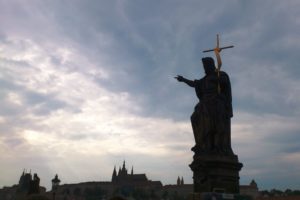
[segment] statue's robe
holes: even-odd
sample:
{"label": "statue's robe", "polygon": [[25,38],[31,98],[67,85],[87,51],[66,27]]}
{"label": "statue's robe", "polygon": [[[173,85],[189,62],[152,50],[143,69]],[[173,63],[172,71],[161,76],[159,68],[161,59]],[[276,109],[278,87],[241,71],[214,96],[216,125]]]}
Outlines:
{"label": "statue's robe", "polygon": [[[206,74],[203,78],[199,80],[195,80],[193,85],[195,89],[199,102],[195,107],[194,113],[192,114],[191,119],[196,145],[194,148],[194,150],[202,152],[215,152],[227,154],[233,154],[231,147],[231,140],[230,136],[231,128],[231,118],[233,115],[232,109],[232,105],[231,86],[229,77],[226,73],[221,71],[219,78],[216,71],[210,66],[204,66]],[[218,91],[218,87],[220,87],[220,94]]]}

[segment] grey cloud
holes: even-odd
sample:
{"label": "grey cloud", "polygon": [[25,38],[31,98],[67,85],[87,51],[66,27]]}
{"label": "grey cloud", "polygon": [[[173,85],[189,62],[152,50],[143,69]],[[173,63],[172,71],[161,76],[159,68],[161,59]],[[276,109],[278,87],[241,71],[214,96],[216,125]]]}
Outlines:
{"label": "grey cloud", "polygon": [[264,136],[264,140],[269,141],[276,142],[274,143],[279,143],[290,144],[294,142],[300,142],[300,133],[299,135],[300,130],[300,126],[299,124],[298,130],[290,131],[286,132],[282,132],[276,131],[278,132],[273,132],[269,134],[265,137]]}
{"label": "grey cloud", "polygon": [[271,143],[278,146],[276,152],[283,153],[288,153],[286,154],[295,153],[300,153],[300,134],[299,136],[300,131],[300,127],[299,125],[298,130],[287,132],[289,131],[281,132],[274,132],[263,138],[263,141],[267,143]]}
{"label": "grey cloud", "polygon": [[16,106],[9,103],[3,102],[0,101],[2,106],[3,106],[3,107],[0,112],[1,115],[4,116],[11,116],[20,115],[24,114],[24,109],[19,106]]}
{"label": "grey cloud", "polygon": [[294,96],[298,100],[297,90],[294,85],[294,80],[289,80],[285,73],[279,73],[274,71],[268,67],[269,69],[266,70],[262,68],[260,69],[252,69],[255,73],[248,74],[242,72],[233,84],[233,88],[234,104],[238,110],[239,109],[259,114],[266,113],[272,113],[281,115],[286,116],[297,116],[299,113],[299,107],[295,101],[291,101],[290,97]]}
{"label": "grey cloud", "polygon": [[[39,107],[35,110],[34,109],[31,111],[36,111],[36,113],[46,115],[55,110],[67,107],[67,103],[60,100],[56,99],[55,94],[43,94],[32,91],[22,86],[14,84],[12,81],[5,80],[1,79],[3,80],[0,80],[1,84],[1,91],[0,95],[3,97],[2,100],[1,99],[3,108],[1,110],[1,115],[21,115],[25,113],[28,108],[33,108],[34,106],[38,106]],[[6,97],[9,92],[15,92],[20,95],[24,100],[25,105],[15,105],[8,101],[3,99],[4,97]]]}
{"label": "grey cloud", "polygon": [[[168,83],[165,87],[158,82],[166,82],[169,77],[174,76],[176,72],[169,74],[168,68],[174,68],[171,64],[180,65],[190,65],[191,55],[187,55],[189,46],[183,44],[188,40],[190,45],[193,39],[188,39],[189,35],[182,35],[186,39],[179,38],[177,28],[181,33],[186,20],[176,22],[171,19],[174,13],[170,12],[163,12],[167,16],[160,16],[150,20],[149,17],[153,17],[153,13],[149,11],[149,13],[142,18],[137,16],[146,14],[137,12],[139,9],[129,2],[127,2],[123,5],[111,4],[112,5],[102,4],[98,6],[88,3],[81,3],[81,6],[76,7],[68,3],[62,5],[58,4],[51,4],[48,11],[55,10],[55,18],[59,23],[64,34],[81,44],[82,52],[86,52],[92,57],[96,57],[95,52],[103,53],[108,52],[115,56],[110,61],[114,77],[109,81],[100,83],[111,89],[118,91],[128,91],[144,104],[145,111],[144,115],[163,116],[174,116],[178,115],[173,110],[175,102],[173,97],[167,102],[164,100],[173,93],[167,91],[167,86],[170,87],[169,91],[175,89],[177,85]],[[105,31],[103,35],[110,35],[116,46],[105,48],[105,52],[94,45],[98,45],[97,39],[93,34],[94,30],[102,32]],[[188,5],[182,10],[171,4],[176,9],[176,13],[180,16],[187,14],[190,7]],[[165,7],[150,3],[153,11],[157,12],[155,8],[163,8]],[[79,15],[74,16],[73,11],[80,8],[81,11]],[[193,19],[197,16],[189,16],[194,21],[189,23],[192,26],[198,22]],[[174,39],[179,39],[180,43],[173,48]],[[111,8],[115,12],[107,12],[107,7]],[[162,66],[167,70],[161,71],[157,70]],[[159,61],[165,57],[170,60]],[[113,24],[122,24],[121,28]],[[157,105],[167,109],[161,110]],[[124,14],[128,21],[122,18]],[[179,59],[179,55],[186,59]],[[174,58],[176,62],[170,63]],[[165,45],[161,49],[161,43]],[[179,49],[179,53],[175,52]],[[188,32],[183,33],[188,34]]]}
{"label": "grey cloud", "polygon": [[66,102],[56,99],[54,94],[43,94],[31,91],[24,91],[23,93],[25,97],[27,105],[27,106],[31,107],[33,106],[37,106],[37,108],[32,110],[35,113],[41,115],[47,115],[56,110],[61,109],[68,107],[68,105]]}
{"label": "grey cloud", "polygon": [[69,138],[72,140],[84,140],[88,138],[90,138],[90,134],[72,134]]}
{"label": "grey cloud", "polygon": [[63,138],[77,141],[92,140],[102,140],[106,138],[110,134],[108,133],[104,133],[96,132],[98,133],[88,132],[84,133],[80,131],[77,133],[69,133]]}
{"label": "grey cloud", "polygon": [[[256,12],[257,8],[255,4],[248,3],[247,5],[241,5],[242,10],[236,9],[233,13],[232,24],[235,24],[233,31],[242,27],[249,27],[247,35],[244,35],[245,38],[224,38],[237,43],[238,51],[234,51],[238,56],[247,58],[243,62],[237,66],[242,70],[247,67],[261,75],[261,70],[258,66],[266,65],[272,69],[264,74],[267,78],[272,72],[273,63],[280,64],[284,61],[277,63],[275,59],[279,57],[274,52],[272,46],[273,42],[283,36],[286,37],[289,31],[286,27],[285,31],[274,30],[276,19],[273,23],[274,19],[264,12],[268,4],[261,5]],[[142,103],[145,104],[145,113],[155,116],[178,116],[178,114],[171,112],[176,105],[181,104],[183,108],[192,110],[188,105],[192,101],[189,97],[187,102],[171,100],[173,95],[170,91],[174,91],[178,87],[177,83],[167,84],[168,90],[163,91],[165,83],[169,76],[175,75],[166,70],[161,73],[157,73],[155,69],[159,66],[165,68],[171,67],[162,63],[156,63],[152,60],[157,65],[147,67],[142,71],[143,75],[137,77],[137,83],[147,81],[148,87],[144,88],[140,86],[134,87],[137,92],[130,90],[134,95],[144,92],[144,97],[142,97]],[[233,76],[238,76],[245,80],[245,91],[247,87],[256,88],[269,97],[272,103],[262,101],[258,99],[251,98],[252,94],[249,91],[249,97],[243,98],[235,96],[236,109],[245,109],[250,112],[267,112],[287,115],[292,112],[299,112],[294,109],[298,106],[296,104],[292,105],[286,101],[285,96],[294,91],[286,90],[287,86],[284,82],[283,84],[277,79],[269,79],[265,80],[263,76],[251,79],[247,83],[247,74],[239,75],[233,71]],[[252,39],[252,43],[247,49],[242,46],[244,40],[251,34],[257,35]],[[141,26],[134,30],[139,31],[145,40],[150,40],[154,38],[143,34],[143,30]],[[257,23],[262,23],[262,27],[257,30],[254,29],[255,33],[251,33],[251,26]],[[285,11],[277,8],[274,16],[278,17]],[[184,93],[180,97],[188,95],[193,96],[192,93],[177,91],[177,93]],[[207,28],[211,30],[217,29],[218,23],[213,26]],[[190,61],[187,61],[184,67],[188,71]],[[241,11],[247,13],[240,20]],[[292,67],[294,60],[286,60]],[[181,59],[185,59],[186,52],[180,55]],[[214,36],[209,36],[210,42],[214,42]],[[204,39],[201,38],[197,43],[202,44]],[[161,54],[159,48],[157,48],[157,55]],[[165,58],[173,55],[163,54]],[[238,63],[228,63],[227,65],[236,65]],[[264,15],[262,22],[257,21]],[[130,14],[133,20],[134,11]],[[155,42],[150,45],[155,48]],[[193,55],[195,53],[190,51],[187,52]],[[220,21],[223,15],[218,15],[219,17]],[[151,61],[147,61],[146,64],[151,64]],[[233,10],[228,9],[228,14]],[[144,22],[139,17],[140,23]],[[234,90],[234,95],[239,93]],[[294,25],[286,25],[289,26],[298,27]],[[200,69],[197,74],[202,73]],[[191,77],[198,77],[196,74]],[[211,46],[207,41],[207,46]],[[178,69],[178,73],[183,70]],[[173,39],[172,34],[169,38]],[[254,63],[257,67],[253,68]],[[290,81],[285,79],[283,82]],[[279,34],[273,34],[274,31]],[[138,57],[144,57],[142,54]],[[172,42],[170,39],[166,41]],[[196,68],[192,65],[192,69]],[[189,114],[187,112],[185,116]],[[271,62],[267,61],[274,60]]]}
{"label": "grey cloud", "polygon": [[282,150],[284,153],[291,154],[289,153],[293,154],[296,153],[300,153],[300,144],[299,142],[295,144],[292,144],[294,143],[289,144],[282,148]]}
{"label": "grey cloud", "polygon": [[168,149],[169,149],[173,152],[177,151],[180,152],[184,152],[191,149],[192,148],[188,145],[177,144],[177,145],[175,144],[173,145],[168,145],[164,146]]}
{"label": "grey cloud", "polygon": [[13,137],[15,136],[10,136],[10,137],[5,139],[4,142],[5,144],[11,148],[15,148],[14,149],[18,146],[22,145],[22,144],[26,143],[23,138]]}

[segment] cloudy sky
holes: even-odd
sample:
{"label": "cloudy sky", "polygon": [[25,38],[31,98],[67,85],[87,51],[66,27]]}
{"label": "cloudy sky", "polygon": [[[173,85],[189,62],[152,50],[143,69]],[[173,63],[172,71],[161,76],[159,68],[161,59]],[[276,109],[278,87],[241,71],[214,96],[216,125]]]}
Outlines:
{"label": "cloudy sky", "polygon": [[253,1],[239,0],[220,1],[182,0],[145,1],[131,0],[84,1],[80,0],[0,0],[0,187],[16,184],[24,168],[39,173],[41,184],[50,188],[52,178],[57,172],[63,183],[73,183],[85,181],[110,181],[113,167],[121,165],[125,159],[129,169],[133,164],[135,173],[146,173],[150,180],[160,180],[165,184],[174,184],[178,176],[183,176],[186,183],[192,183],[192,174],[189,166],[193,154],[190,149],[195,144],[189,119],[197,100],[194,90],[183,84],[178,83],[173,77],[179,74],[191,79],[198,79],[204,75],[200,61],[203,56],[213,56],[213,54],[203,54],[202,50],[214,47],[216,34],[221,34],[221,45],[236,45],[233,49],[222,51],[223,68],[231,77],[233,96],[234,116],[232,120],[232,142],[234,151],[244,165],[240,175],[242,184],[248,184],[252,179],[256,180],[260,189],[300,189],[300,54],[300,1],[282,0]]}

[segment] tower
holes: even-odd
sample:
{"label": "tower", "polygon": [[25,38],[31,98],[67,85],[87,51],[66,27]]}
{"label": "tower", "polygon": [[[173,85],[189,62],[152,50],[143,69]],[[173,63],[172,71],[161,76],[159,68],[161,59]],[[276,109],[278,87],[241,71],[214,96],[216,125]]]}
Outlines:
{"label": "tower", "polygon": [[19,180],[19,186],[18,186],[20,191],[23,192],[28,192],[30,188],[30,183],[32,180],[31,170],[30,169],[30,173],[27,173],[26,169],[24,169],[22,174]]}
{"label": "tower", "polygon": [[56,174],[54,179],[52,179],[52,185],[53,199],[55,200],[56,198],[56,192],[60,182],[60,179],[58,179],[58,175]]}
{"label": "tower", "polygon": [[116,166],[114,166],[114,168],[112,176],[112,182],[115,182],[117,177]]}
{"label": "tower", "polygon": [[121,174],[121,167],[119,167],[118,174],[117,176],[120,176]]}

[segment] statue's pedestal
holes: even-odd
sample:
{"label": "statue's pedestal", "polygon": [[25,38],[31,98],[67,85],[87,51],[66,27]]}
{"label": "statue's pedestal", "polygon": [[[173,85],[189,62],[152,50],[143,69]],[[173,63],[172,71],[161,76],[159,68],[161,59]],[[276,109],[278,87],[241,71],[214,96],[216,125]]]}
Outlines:
{"label": "statue's pedestal", "polygon": [[201,153],[195,153],[193,162],[190,165],[191,170],[193,171],[194,189],[194,193],[213,192],[239,194],[239,172],[243,166],[241,162],[240,164],[236,155],[222,155],[210,153],[205,154]]}
{"label": "statue's pedestal", "polygon": [[235,194],[220,193],[216,193],[211,192],[207,193],[193,193],[189,195],[188,200],[253,200],[253,198],[251,196]]}

